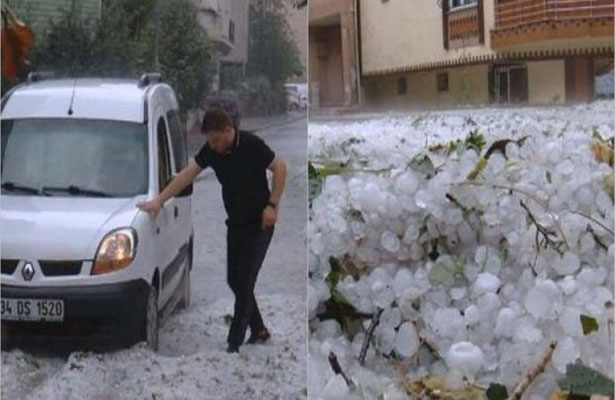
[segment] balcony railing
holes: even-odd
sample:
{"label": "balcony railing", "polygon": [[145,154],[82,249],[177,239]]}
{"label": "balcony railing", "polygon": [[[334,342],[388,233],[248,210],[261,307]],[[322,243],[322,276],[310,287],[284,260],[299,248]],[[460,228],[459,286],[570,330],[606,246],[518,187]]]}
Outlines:
{"label": "balcony railing", "polygon": [[548,21],[559,21],[582,20],[597,18],[610,17],[614,17],[614,0],[496,0],[496,30],[512,28]]}

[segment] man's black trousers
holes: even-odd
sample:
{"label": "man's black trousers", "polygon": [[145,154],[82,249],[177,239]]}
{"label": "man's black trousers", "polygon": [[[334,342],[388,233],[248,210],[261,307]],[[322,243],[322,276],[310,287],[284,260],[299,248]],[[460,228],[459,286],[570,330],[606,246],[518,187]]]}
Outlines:
{"label": "man's black trousers", "polygon": [[227,233],[227,281],[235,296],[234,313],[227,341],[231,345],[239,346],[243,343],[248,325],[253,333],[258,332],[265,328],[254,294],[254,290],[258,274],[262,265],[274,231],[274,226],[263,229],[257,226],[239,227],[229,226]]}

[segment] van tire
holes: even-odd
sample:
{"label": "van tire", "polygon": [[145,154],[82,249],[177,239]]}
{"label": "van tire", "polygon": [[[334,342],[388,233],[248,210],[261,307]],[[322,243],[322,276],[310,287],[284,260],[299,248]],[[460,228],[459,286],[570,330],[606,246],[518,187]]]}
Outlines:
{"label": "van tire", "polygon": [[190,294],[191,289],[190,280],[190,276],[191,272],[189,267],[186,265],[183,276],[181,286],[182,284],[182,297],[178,304],[178,309],[182,310],[189,308],[191,295]]}
{"label": "van tire", "polygon": [[144,323],[142,333],[142,338],[153,351],[158,351],[159,337],[159,324],[158,301],[158,294],[157,289],[153,284],[148,291],[145,307],[144,317],[143,319]]}

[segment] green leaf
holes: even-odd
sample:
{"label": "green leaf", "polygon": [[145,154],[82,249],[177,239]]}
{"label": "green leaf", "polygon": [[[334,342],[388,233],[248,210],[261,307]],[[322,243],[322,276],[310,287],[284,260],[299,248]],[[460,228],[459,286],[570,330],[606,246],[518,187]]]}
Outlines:
{"label": "green leaf", "polygon": [[486,393],[488,400],[504,400],[508,398],[508,393],[506,387],[500,384],[496,383],[491,383],[488,388]]}
{"label": "green leaf", "polygon": [[342,271],[338,270],[331,270],[327,275],[325,279],[325,281],[331,290],[335,289],[340,280],[344,278],[345,274]]}
{"label": "green leaf", "polygon": [[581,314],[580,316],[580,320],[582,327],[584,335],[588,335],[594,331],[598,331],[599,327],[597,320],[593,317]]}
{"label": "green leaf", "polygon": [[453,285],[455,281],[454,271],[451,270],[442,264],[436,264],[430,269],[428,276],[429,281],[434,285],[442,285],[446,287],[449,287]]}
{"label": "green leaf", "polygon": [[317,170],[314,166],[309,160],[308,163],[308,179],[312,179],[320,177],[319,176],[319,174]]}
{"label": "green leaf", "polygon": [[615,198],[615,174],[613,173],[609,173],[604,177],[603,182],[603,187],[610,197],[613,202]]}
{"label": "green leaf", "polygon": [[467,179],[472,181],[476,179],[476,178],[481,171],[483,171],[487,164],[487,159],[483,157],[480,157],[475,166],[475,167],[470,173],[467,177]]}
{"label": "green leaf", "polygon": [[590,396],[595,395],[614,396],[614,382],[610,379],[599,372],[581,364],[568,364],[565,378],[559,381],[560,388],[574,396]]}
{"label": "green leaf", "polygon": [[342,267],[341,261],[334,257],[332,255],[329,259],[329,264],[330,262],[331,269],[325,278],[325,281],[329,287],[329,289],[333,291],[336,287],[339,281],[343,279],[348,274],[346,270]]}
{"label": "green leaf", "polygon": [[471,131],[468,137],[466,137],[465,141],[465,145],[467,149],[474,148],[480,153],[482,149],[486,142],[485,141],[484,136],[481,132],[480,134],[477,128],[476,130]]}

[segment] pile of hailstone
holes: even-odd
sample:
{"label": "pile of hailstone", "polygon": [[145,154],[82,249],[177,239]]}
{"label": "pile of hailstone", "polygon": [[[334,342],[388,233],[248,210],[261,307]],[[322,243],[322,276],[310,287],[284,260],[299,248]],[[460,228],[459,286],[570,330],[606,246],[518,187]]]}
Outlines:
{"label": "pile of hailstone", "polygon": [[[320,173],[318,192],[311,202],[309,232],[309,307],[311,335],[309,349],[309,393],[313,399],[412,399],[401,381],[439,375],[450,389],[470,384],[485,388],[494,382],[505,386],[509,392],[533,368],[552,340],[558,343],[547,366],[524,393],[527,400],[547,399],[558,387],[568,364],[579,362],[610,377],[613,370],[613,318],[614,210],[611,187],[604,184],[613,174],[613,166],[597,159],[590,149],[593,142],[613,137],[614,123],[601,112],[612,107],[612,102],[548,110],[487,110],[474,113],[452,112],[432,116],[375,118],[339,123],[320,123],[310,126],[310,158]],[[382,309],[362,364],[359,360],[369,326]],[[599,127],[569,121],[582,114],[604,121]],[[333,371],[328,356],[333,353],[348,380]],[[485,159],[485,153],[499,140],[500,146]],[[593,329],[585,330],[581,319],[592,322]],[[476,145],[483,134],[485,143]]]}

